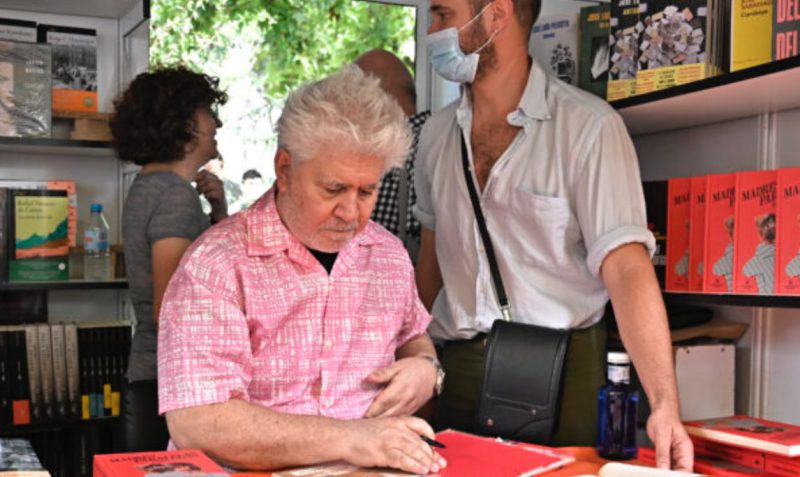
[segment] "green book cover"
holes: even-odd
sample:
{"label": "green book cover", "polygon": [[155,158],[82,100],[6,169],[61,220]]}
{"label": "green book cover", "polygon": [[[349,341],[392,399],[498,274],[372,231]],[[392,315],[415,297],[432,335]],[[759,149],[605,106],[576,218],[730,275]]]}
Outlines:
{"label": "green book cover", "polygon": [[12,190],[8,240],[12,243],[9,252],[9,281],[34,281],[67,280],[69,276],[68,265],[69,243],[68,227],[69,203],[66,191],[36,190]]}
{"label": "green book cover", "polygon": [[579,87],[605,99],[608,79],[609,59],[610,8],[608,4],[581,8],[580,19],[580,39]]}

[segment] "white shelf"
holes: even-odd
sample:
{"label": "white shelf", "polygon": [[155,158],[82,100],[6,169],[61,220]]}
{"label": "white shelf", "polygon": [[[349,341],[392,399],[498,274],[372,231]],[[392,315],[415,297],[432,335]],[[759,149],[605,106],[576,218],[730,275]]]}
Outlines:
{"label": "white shelf", "polygon": [[6,9],[62,15],[86,16],[106,18],[117,18],[121,17],[137,5],[141,5],[144,18],[149,17],[150,0],[33,0],[1,0],[0,7]]}
{"label": "white shelf", "polygon": [[712,123],[752,116],[767,112],[776,112],[800,107],[800,56],[787,59],[665,90],[622,100],[612,103],[624,119],[631,135],[639,135]]}
{"label": "white shelf", "polygon": [[31,154],[57,155],[72,156],[76,155],[89,156],[107,156],[111,158],[116,157],[109,142],[101,141],[68,140],[37,138],[18,138],[0,137],[0,153]]}

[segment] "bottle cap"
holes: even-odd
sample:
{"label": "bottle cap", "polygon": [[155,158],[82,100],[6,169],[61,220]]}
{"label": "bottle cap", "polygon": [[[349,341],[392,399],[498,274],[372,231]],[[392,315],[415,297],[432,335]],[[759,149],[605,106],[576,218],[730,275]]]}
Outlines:
{"label": "bottle cap", "polygon": [[608,352],[607,356],[607,360],[609,364],[630,364],[631,362],[630,357],[624,352]]}
{"label": "bottle cap", "polygon": [[102,204],[96,203],[92,203],[90,207],[90,212],[93,213],[98,212],[102,212],[103,208],[102,209]]}

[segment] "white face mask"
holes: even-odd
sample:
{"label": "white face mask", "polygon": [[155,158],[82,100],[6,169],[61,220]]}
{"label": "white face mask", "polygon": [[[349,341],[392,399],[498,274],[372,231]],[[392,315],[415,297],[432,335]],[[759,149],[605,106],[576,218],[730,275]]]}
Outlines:
{"label": "white face mask", "polygon": [[465,29],[475,21],[487,10],[492,3],[488,3],[479,13],[460,28],[452,27],[430,34],[427,38],[429,57],[435,71],[441,76],[447,80],[460,83],[470,83],[474,81],[479,61],[479,53],[494,39],[495,33],[481,46],[473,53],[465,54],[461,48],[459,41],[459,32]]}

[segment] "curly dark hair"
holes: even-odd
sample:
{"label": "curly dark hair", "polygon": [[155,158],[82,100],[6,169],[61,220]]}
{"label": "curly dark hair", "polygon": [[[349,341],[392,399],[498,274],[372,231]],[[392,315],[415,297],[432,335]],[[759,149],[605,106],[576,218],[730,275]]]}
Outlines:
{"label": "curly dark hair", "polygon": [[199,109],[207,109],[213,113],[216,106],[225,104],[228,98],[226,93],[219,89],[218,78],[194,72],[182,66],[156,68],[153,72],[139,74],[114,102],[115,111],[110,121],[112,145],[120,160],[142,165],[154,162],[169,163],[182,158],[187,144],[194,140],[194,116]]}

